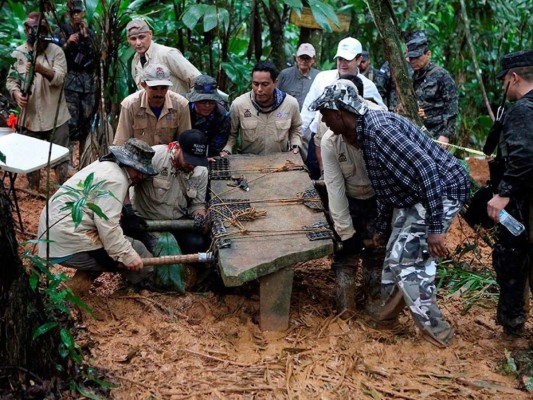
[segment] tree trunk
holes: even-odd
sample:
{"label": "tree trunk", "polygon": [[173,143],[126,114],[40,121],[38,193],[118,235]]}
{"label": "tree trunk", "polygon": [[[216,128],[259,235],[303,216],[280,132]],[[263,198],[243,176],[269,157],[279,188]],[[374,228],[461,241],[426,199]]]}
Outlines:
{"label": "tree trunk", "polygon": [[33,340],[32,336],[37,327],[48,321],[41,297],[38,292],[34,292],[29,285],[29,280],[18,254],[18,245],[14,232],[14,227],[9,199],[2,183],[0,181],[0,258],[2,262],[0,269],[0,377],[0,388],[5,386],[18,387],[21,383],[26,385],[30,378],[35,381],[36,376],[40,378],[48,378],[58,374],[56,367],[59,357],[58,349],[59,335],[54,335],[51,331]]}
{"label": "tree trunk", "polygon": [[283,31],[282,16],[278,10],[278,3],[275,1],[271,1],[266,4],[263,0],[261,3],[263,7],[264,13],[268,23],[270,32],[271,49],[271,53],[268,58],[275,64],[277,68],[281,70],[285,67],[286,57],[284,51],[284,47],[285,41]]}
{"label": "tree trunk", "polygon": [[385,58],[389,62],[391,71],[391,76],[397,91],[398,105],[396,110],[399,114],[403,115],[411,120],[419,126],[423,126],[423,122],[418,115],[418,107],[411,77],[409,75],[406,67],[406,63],[402,49],[402,43],[400,31],[391,5],[390,0],[365,0],[372,15],[376,26],[383,42]]}

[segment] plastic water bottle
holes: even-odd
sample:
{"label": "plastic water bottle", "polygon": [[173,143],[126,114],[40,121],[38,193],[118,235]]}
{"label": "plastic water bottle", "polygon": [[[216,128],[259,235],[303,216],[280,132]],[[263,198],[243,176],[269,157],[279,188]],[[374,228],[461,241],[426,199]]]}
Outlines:
{"label": "plastic water bottle", "polygon": [[524,225],[518,221],[512,216],[507,212],[505,210],[501,210],[499,214],[500,222],[500,223],[508,229],[510,233],[514,235],[515,236],[519,236],[525,229]]}

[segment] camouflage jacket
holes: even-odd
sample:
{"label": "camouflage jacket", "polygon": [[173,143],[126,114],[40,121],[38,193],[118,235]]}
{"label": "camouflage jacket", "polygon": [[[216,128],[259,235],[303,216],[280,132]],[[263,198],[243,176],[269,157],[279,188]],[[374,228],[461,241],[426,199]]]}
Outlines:
{"label": "camouflage jacket", "polygon": [[430,62],[424,70],[415,71],[413,78],[413,84],[419,107],[423,109],[425,113],[424,125],[432,134],[435,139],[440,136],[453,137],[455,131],[455,127],[458,110],[458,95],[454,80],[448,72],[444,68],[437,66]]}

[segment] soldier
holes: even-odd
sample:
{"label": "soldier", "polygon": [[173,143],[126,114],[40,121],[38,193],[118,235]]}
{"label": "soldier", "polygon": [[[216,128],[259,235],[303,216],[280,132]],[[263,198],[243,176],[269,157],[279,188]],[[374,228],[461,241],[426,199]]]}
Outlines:
{"label": "soldier", "polygon": [[199,70],[185,58],[179,50],[155,43],[152,39],[152,32],[145,21],[141,19],[134,19],[126,25],[126,32],[129,43],[136,53],[133,58],[131,66],[132,77],[140,90],[142,87],[142,83],[143,70],[153,64],[160,64],[165,66],[170,72],[170,80],[172,81],[171,90],[177,93],[186,93],[192,88],[195,78],[201,74]]}
{"label": "soldier", "polygon": [[225,106],[225,103],[218,91],[218,86],[216,80],[208,75],[201,75],[196,78],[193,89],[183,96],[189,100],[190,115],[192,127],[201,131],[208,136],[209,144],[209,156],[212,157],[218,156],[226,144],[230,133],[231,122],[229,113]]}
{"label": "soldier", "polygon": [[[48,229],[50,242],[40,241],[38,247],[40,257],[49,256],[52,263],[57,263],[77,270],[74,285],[81,293],[89,290],[92,281],[103,271],[118,272],[135,285],[151,277],[153,269],[143,265],[142,258],[152,257],[141,242],[125,237],[119,223],[123,205],[121,200],[125,198],[130,186],[138,184],[148,177],[158,173],[151,162],[155,152],[145,143],[136,139],[131,139],[123,146],[111,146],[109,154],[94,162],[71,177],[58,191],[41,213],[39,221],[38,237],[43,240]],[[92,200],[105,216],[101,217],[94,212],[83,212],[78,226],[70,215],[65,205],[74,198],[69,194],[72,188],[85,181],[92,174],[92,184],[100,184],[99,189],[111,194],[95,196]],[[46,221],[48,207],[49,221],[48,227]],[[49,254],[46,253],[49,245]]]}
{"label": "soldier", "polygon": [[503,226],[499,227],[497,239],[493,252],[493,264],[500,289],[497,312],[497,323],[502,325],[505,333],[511,337],[523,336],[529,308],[529,288],[533,288],[531,284],[533,265],[533,132],[532,128],[533,124],[533,49],[506,54],[501,60],[502,70],[497,77],[502,80],[502,89],[507,92],[507,99],[516,103],[503,116],[496,162],[501,165],[501,180],[491,172],[491,180],[497,191],[495,195],[487,204],[488,215],[497,223],[500,219],[500,212],[504,209],[525,225],[525,231],[518,236],[514,236]]}
{"label": "soldier", "polygon": [[95,74],[98,64],[94,33],[88,26],[85,20],[85,8],[81,0],[73,0],[69,6],[70,21],[61,25],[55,32],[54,36],[58,38],[66,56],[68,72],[64,84],[65,97],[71,117],[69,123],[70,141],[80,141],[79,155],[83,154],[83,146],[90,129],[90,121],[95,109],[95,97],[96,87]]}
{"label": "soldier", "polygon": [[298,49],[295,58],[295,65],[292,66],[281,71],[278,77],[278,88],[283,91],[291,95],[297,99],[300,109],[302,108],[305,97],[309,91],[310,87],[316,76],[320,71],[314,68],[315,58],[316,53],[314,47],[308,43],[302,43]]}
{"label": "soldier", "polygon": [[264,61],[256,64],[252,71],[252,90],[236,98],[230,107],[231,131],[228,141],[222,152],[230,156],[237,139],[237,133],[241,133],[241,152],[245,153],[262,155],[291,150],[297,154],[301,145],[301,119],[297,99],[277,89],[277,82],[278,70],[272,62]]}
{"label": "soldier", "polygon": [[[22,133],[39,139],[46,140],[65,147],[69,147],[69,132],[68,123],[70,116],[63,93],[63,84],[67,70],[67,64],[63,50],[59,47],[45,39],[50,33],[49,25],[43,15],[42,19],[39,12],[31,12],[24,22],[24,31],[27,38],[26,42],[15,50],[12,55],[17,60],[10,70],[5,86],[22,111],[20,121],[22,125]],[[58,183],[62,184],[67,180],[68,160],[55,167]],[[40,170],[27,174],[30,190],[39,191],[40,179]],[[29,67],[30,59],[36,58],[34,72]],[[35,54],[33,49],[36,42],[38,44]],[[31,87],[25,87],[32,82],[33,77],[33,83]]]}
{"label": "soldier", "polygon": [[159,144],[167,144],[176,139],[180,133],[191,128],[190,116],[187,100],[182,96],[168,89],[172,86],[169,70],[163,65],[153,63],[144,70],[141,85],[143,89],[126,97],[121,104],[121,111],[113,144],[118,145],[125,143],[131,136],[144,141],[151,146]]}
{"label": "soldier", "polygon": [[435,139],[447,143],[454,134],[458,110],[458,96],[455,83],[449,72],[431,62],[431,51],[428,46],[428,41],[423,31],[415,31],[406,43],[407,49],[406,57],[414,71],[413,78],[413,84],[419,107],[419,116],[424,120],[424,125]]}
{"label": "soldier", "polygon": [[377,89],[381,96],[383,101],[389,110],[393,110],[389,106],[390,101],[388,101],[390,97],[389,89],[391,85],[390,72],[388,77],[383,69],[376,69],[373,65],[370,60],[370,56],[368,51],[363,51],[362,54],[361,62],[359,66],[359,72],[364,76],[370,80],[376,85]]}
{"label": "soldier", "polygon": [[445,242],[445,232],[469,195],[469,181],[465,170],[452,155],[435,143],[407,119],[388,111],[370,110],[359,96],[352,82],[343,80],[326,88],[323,94],[312,104],[311,109],[321,111],[323,120],[334,133],[343,135],[346,141],[354,147],[362,150],[369,179],[376,196],[378,213],[375,224],[373,243],[376,247],[384,243],[384,234],[392,216],[392,233],[387,244],[382,276],[382,305],[374,311],[374,318],[382,325],[396,325],[399,312],[407,305],[413,319],[428,340],[441,346],[447,346],[453,335],[453,329],[443,317],[436,300],[435,274],[436,270],[435,257],[445,257],[448,253]]}

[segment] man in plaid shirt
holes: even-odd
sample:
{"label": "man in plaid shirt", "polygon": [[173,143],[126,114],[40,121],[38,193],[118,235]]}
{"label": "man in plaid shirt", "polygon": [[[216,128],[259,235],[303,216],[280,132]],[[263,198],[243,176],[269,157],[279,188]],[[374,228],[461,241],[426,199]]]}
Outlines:
{"label": "man in plaid shirt", "polygon": [[445,321],[436,301],[435,275],[436,271],[435,257],[444,257],[449,254],[445,244],[445,234],[454,218],[469,196],[469,181],[465,170],[454,157],[435,143],[411,122],[396,114],[385,111],[369,110],[351,81],[340,80],[334,85],[328,86],[323,93],[309,108],[322,111],[323,120],[334,133],[343,135],[346,141],[363,151],[367,173],[377,198],[378,212],[374,245],[382,245],[387,225],[391,222],[392,232],[387,244],[382,276],[382,303],[373,316],[380,326],[395,326],[399,312],[407,305],[412,317],[427,339],[440,346],[447,346],[453,335],[453,328]]}

